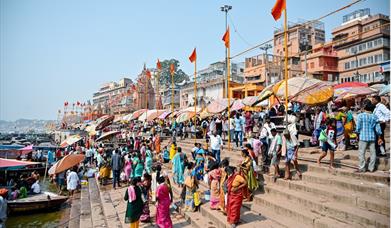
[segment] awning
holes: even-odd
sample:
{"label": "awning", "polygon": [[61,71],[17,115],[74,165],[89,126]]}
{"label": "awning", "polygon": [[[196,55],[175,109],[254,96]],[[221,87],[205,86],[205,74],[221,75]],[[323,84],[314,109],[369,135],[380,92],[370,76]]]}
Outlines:
{"label": "awning", "polygon": [[6,168],[11,167],[24,166],[40,164],[39,162],[33,162],[23,161],[12,159],[8,159],[0,158],[0,168]]}
{"label": "awning", "polygon": [[77,135],[73,135],[71,136],[70,136],[60,144],[60,147],[64,148],[65,147],[69,146],[81,140],[82,138],[81,136]]}

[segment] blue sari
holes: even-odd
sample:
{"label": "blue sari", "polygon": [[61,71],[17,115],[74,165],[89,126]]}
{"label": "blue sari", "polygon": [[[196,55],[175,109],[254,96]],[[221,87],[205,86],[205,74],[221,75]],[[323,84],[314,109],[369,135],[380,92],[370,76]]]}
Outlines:
{"label": "blue sari", "polygon": [[152,155],[150,150],[148,150],[147,149],[146,154],[145,169],[148,174],[151,174],[152,172],[152,163],[153,165]]}
{"label": "blue sari", "polygon": [[174,174],[173,181],[178,184],[183,184],[184,182],[184,161],[183,154],[181,153],[176,153],[172,160],[172,170]]}

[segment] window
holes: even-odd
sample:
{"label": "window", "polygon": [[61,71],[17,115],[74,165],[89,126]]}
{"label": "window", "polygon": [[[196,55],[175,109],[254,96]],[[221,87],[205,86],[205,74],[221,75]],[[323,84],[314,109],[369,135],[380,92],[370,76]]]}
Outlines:
{"label": "window", "polygon": [[385,61],[390,59],[390,54],[386,52],[386,53],[383,54],[384,58],[382,59]]}
{"label": "window", "polygon": [[345,65],[345,70],[351,69],[350,68],[350,62],[346,62]]}
{"label": "window", "polygon": [[368,49],[372,48],[373,44],[373,41],[369,41],[368,43],[367,41],[367,47]]}
{"label": "window", "polygon": [[384,39],[380,38],[378,40],[378,44],[380,47],[383,43],[383,40]]}
{"label": "window", "polygon": [[355,47],[351,47],[350,53],[351,53],[353,54],[357,52],[357,46],[353,46]]}
{"label": "window", "polygon": [[377,39],[373,41],[373,45],[375,48],[378,44],[378,40]]}
{"label": "window", "polygon": [[357,67],[356,62],[356,60],[350,62],[351,68],[356,68]]}
{"label": "window", "polygon": [[367,61],[369,65],[370,64],[373,64],[373,56],[369,56]]}
{"label": "window", "polygon": [[366,43],[362,43],[364,44],[360,44],[358,48],[360,52],[366,50]]}
{"label": "window", "polygon": [[375,55],[375,63],[383,62],[382,61],[382,54],[377,54],[379,55]]}
{"label": "window", "polygon": [[314,62],[311,62],[310,65],[310,69],[314,68]]}
{"label": "window", "polygon": [[366,65],[367,59],[365,58],[361,58],[359,61],[359,66],[363,66]]}

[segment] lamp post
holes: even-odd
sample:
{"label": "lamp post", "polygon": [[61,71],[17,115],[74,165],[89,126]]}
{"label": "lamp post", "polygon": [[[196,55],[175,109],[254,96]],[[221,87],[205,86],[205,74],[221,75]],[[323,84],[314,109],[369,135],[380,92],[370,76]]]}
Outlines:
{"label": "lamp post", "polygon": [[266,58],[265,69],[265,83],[267,87],[269,83],[269,77],[268,62],[268,49],[271,49],[272,47],[273,46],[269,44],[265,44],[265,45],[259,48],[264,51],[265,51],[266,56],[265,60]]}
{"label": "lamp post", "polygon": [[[222,10],[220,11],[225,12],[225,31],[226,31],[228,27],[227,20],[228,11],[232,9],[232,6],[226,5],[223,6],[219,8]],[[224,78],[223,81],[223,98],[228,97],[228,83]],[[226,48],[225,57],[225,79],[227,76],[227,68],[228,70],[227,63],[227,50]]]}
{"label": "lamp post", "polygon": [[355,55],[356,62],[356,66],[355,67],[356,71],[354,77],[353,76],[353,81],[359,81],[357,82],[361,81],[359,79],[358,64],[358,58],[357,51],[356,49],[351,53]]}

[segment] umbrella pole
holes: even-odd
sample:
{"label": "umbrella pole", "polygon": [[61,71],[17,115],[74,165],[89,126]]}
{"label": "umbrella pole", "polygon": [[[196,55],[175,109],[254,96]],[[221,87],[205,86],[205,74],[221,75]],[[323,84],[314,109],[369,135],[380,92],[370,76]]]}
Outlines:
{"label": "umbrella pole", "polygon": [[46,180],[47,171],[48,163],[48,159],[46,159],[45,166],[45,170],[43,182],[47,181]]}
{"label": "umbrella pole", "polygon": [[288,109],[288,52],[287,41],[288,37],[287,30],[287,11],[285,6],[284,15],[284,44],[285,52],[284,57],[285,69],[284,73],[285,79],[285,108],[286,120],[286,124],[288,124],[288,117],[287,113]]}

